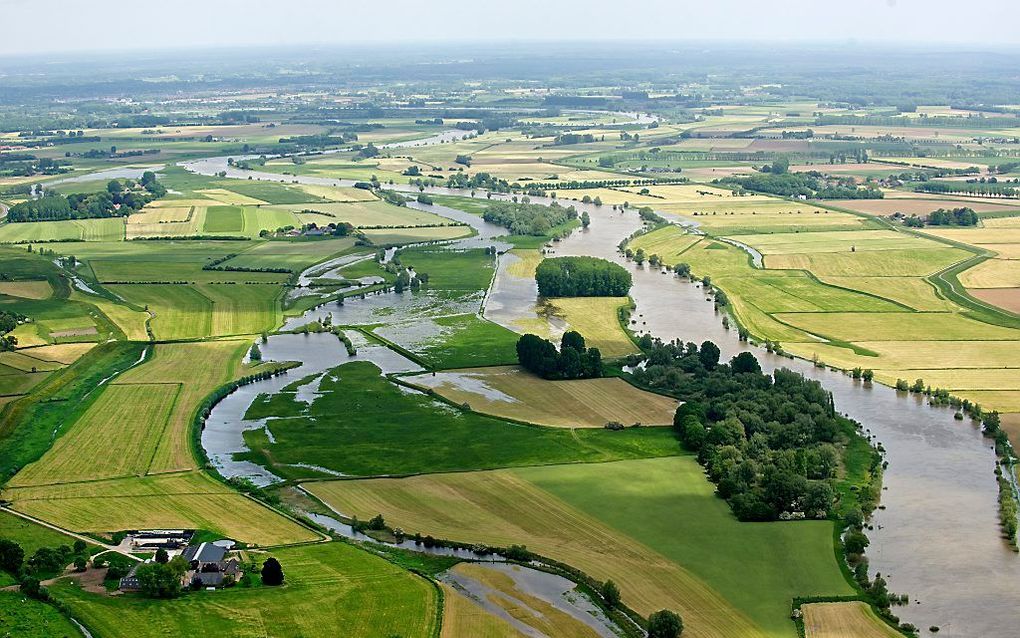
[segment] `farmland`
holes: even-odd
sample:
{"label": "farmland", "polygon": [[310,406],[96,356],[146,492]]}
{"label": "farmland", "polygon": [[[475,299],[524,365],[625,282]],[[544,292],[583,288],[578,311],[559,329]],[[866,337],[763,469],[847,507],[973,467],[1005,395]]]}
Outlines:
{"label": "farmland", "polygon": [[[483,473],[437,475],[404,479],[379,479],[306,484],[306,488],[340,511],[367,518],[380,512],[401,528],[460,540],[504,546],[528,539],[528,549],[581,568],[600,579],[613,578],[620,586],[625,602],[643,613],[665,606],[681,610],[692,636],[796,635],[788,625],[788,596],[849,593],[830,550],[831,524],[825,522],[747,526],[737,523],[703,480],[699,466],[688,456],[665,459],[548,467]],[[654,521],[636,514],[650,506],[653,501],[660,514]],[[751,574],[739,568],[747,559],[749,555],[761,567]],[[769,565],[760,562],[763,547],[770,547]],[[797,555],[786,554],[781,548],[798,546]],[[596,480],[604,487],[599,491],[589,489]]]}
{"label": "farmland", "polygon": [[473,410],[496,416],[543,425],[566,427],[603,427],[607,422],[614,421],[626,424],[663,425],[670,423],[677,404],[674,400],[640,391],[620,379],[595,379],[548,382],[514,367],[497,368],[466,369],[406,378],[412,384],[433,389],[454,403],[470,405]]}
{"label": "farmland", "polygon": [[[692,638],[885,638],[910,632],[997,636],[1015,631],[1017,563],[1010,470],[1020,421],[1020,161],[1020,90],[1014,84],[1017,52],[943,51],[933,39],[925,55],[878,46],[813,48],[654,43],[530,44],[510,55],[491,44],[374,49],[359,40],[375,30],[343,15],[356,44],[273,50],[257,29],[235,53],[230,28],[216,31],[225,46],[211,53],[46,57],[44,40],[12,62],[0,57],[0,443],[0,535],[32,553],[82,536],[116,546],[127,530],[188,529],[200,540],[232,539],[250,576],[216,590],[103,592],[101,569],[36,571],[46,554],[0,574],[0,634],[78,636],[72,617],[97,638],[210,634],[259,638],[278,636],[561,638],[602,635],[573,611],[595,604],[626,638],[643,636],[654,612],[676,612]],[[540,262],[560,256],[606,260],[629,275],[627,288],[555,290],[535,280]],[[79,31],[105,46],[135,37],[158,42],[163,31],[89,29]],[[284,586],[262,585],[258,565],[271,555],[283,564]],[[561,586],[544,569],[572,580],[559,607],[538,595]],[[42,573],[52,604],[23,596]],[[419,11],[411,18],[425,36],[442,12]],[[29,20],[13,20],[9,47],[34,28]],[[139,22],[131,12],[107,11],[107,21]],[[419,550],[463,542],[457,554]],[[580,16],[574,31],[600,37]],[[150,556],[127,540],[119,551]],[[672,17],[661,10],[646,30]]]}
{"label": "farmland", "polygon": [[[343,543],[327,543],[271,551],[286,569],[287,587],[238,587],[221,592],[203,592],[174,601],[157,601],[131,596],[110,597],[84,591],[71,580],[53,586],[53,594],[92,630],[109,637],[186,635],[212,630],[253,638],[321,635],[324,627],[343,627],[353,635],[377,636],[400,635],[409,638],[427,638],[434,634],[439,597],[432,584],[378,557]],[[267,556],[256,553],[255,558],[261,563]]]}

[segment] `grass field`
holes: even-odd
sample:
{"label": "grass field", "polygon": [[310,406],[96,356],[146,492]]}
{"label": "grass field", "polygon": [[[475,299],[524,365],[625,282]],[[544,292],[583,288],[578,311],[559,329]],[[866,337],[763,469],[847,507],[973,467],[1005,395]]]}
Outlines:
{"label": "grass field", "polygon": [[241,209],[235,206],[212,206],[207,209],[206,215],[202,231],[207,234],[218,235],[223,235],[243,232],[245,226],[244,219],[241,213]]}
{"label": "grass field", "polygon": [[22,638],[77,638],[83,635],[71,621],[51,605],[29,598],[15,591],[0,591],[0,635]]}
{"label": "grass field", "polygon": [[[342,628],[343,635],[416,638],[431,638],[436,630],[439,594],[431,583],[365,551],[343,543],[334,542],[272,551],[285,571],[286,585],[282,587],[233,588],[215,592],[196,592],[172,601],[150,600],[131,595],[112,597],[88,593],[67,580],[51,587],[52,594],[69,608],[91,631],[106,638],[151,638],[211,633],[240,638],[325,638],[337,635],[338,628]],[[256,554],[259,563],[267,556]]]}
{"label": "grass field", "polygon": [[901,638],[902,634],[880,619],[866,603],[854,601],[850,602],[818,603],[802,605],[801,610],[804,615],[805,638]]}
{"label": "grass field", "polygon": [[444,226],[440,227],[364,229],[362,233],[376,245],[398,245],[421,242],[449,240],[469,236],[473,232],[469,226]]}
{"label": "grass field", "polygon": [[[274,241],[260,242],[240,253],[235,257],[222,264],[227,267],[260,268],[288,268],[294,271],[299,271],[341,253],[349,251],[354,245],[354,240],[349,238],[300,241]],[[241,277],[247,276],[245,272]]]}
{"label": "grass field", "polygon": [[306,484],[307,489],[342,512],[368,518],[382,511],[389,524],[439,537],[504,546],[519,543],[540,554],[571,564],[598,579],[612,578],[620,587],[626,604],[645,614],[661,608],[675,609],[685,618],[685,636],[796,636],[789,614],[792,596],[852,593],[839,571],[832,547],[832,525],[828,522],[741,524],[732,517],[725,502],[717,498],[693,457],[547,467],[468,474],[431,475],[404,479],[379,479]]}
{"label": "grass field", "polygon": [[57,547],[61,545],[70,545],[74,542],[73,538],[51,529],[24,519],[16,515],[6,512],[0,512],[0,538],[11,540],[18,543],[25,551],[25,555],[29,556],[41,547]]}
{"label": "grass field", "polygon": [[47,280],[40,281],[8,281],[0,282],[0,294],[36,300],[50,298],[53,294],[53,288]]}
{"label": "grass field", "polygon": [[820,277],[834,276],[926,276],[973,256],[962,249],[945,247],[946,248],[899,249],[833,253],[802,253],[766,255],[764,259],[765,266],[770,269],[800,269],[807,270]]}
{"label": "grass field", "polygon": [[[471,366],[508,364],[517,362],[516,345],[519,335],[499,325],[472,314],[459,314],[431,319],[419,318],[407,324],[391,324],[375,329],[374,333],[396,343],[412,352],[428,365],[438,369],[458,368]],[[415,338],[415,334],[428,336]]]}
{"label": "grass field", "polygon": [[514,367],[493,367],[487,368],[455,370],[436,374],[408,377],[404,379],[415,385],[436,390],[442,396],[458,404],[469,404],[473,410],[499,417],[556,427],[602,428],[607,422],[614,421],[626,424],[661,425],[671,424],[678,401],[662,396],[642,391],[617,378],[556,381],[547,381]]}
{"label": "grass field", "polygon": [[108,285],[108,289],[135,305],[145,308],[154,315],[150,324],[156,339],[183,339],[259,333],[272,330],[279,321],[281,288],[266,284],[220,284],[210,283],[193,285],[163,284],[124,284]]}
{"label": "grass field", "polygon": [[0,224],[0,243],[23,243],[27,242],[79,240],[84,241],[118,241],[124,238],[124,220],[119,218],[71,220],[58,221],[12,223]]}
{"label": "grass field", "polygon": [[319,203],[288,205],[282,208],[299,214],[306,210],[324,213],[334,218],[327,220],[334,222],[348,222],[356,227],[433,225],[450,223],[447,218],[407,207],[400,207],[379,200],[373,201],[330,203]]}
{"label": "grass field", "polygon": [[271,442],[264,429],[245,431],[245,440],[253,451],[242,456],[269,467],[280,476],[319,477],[323,473],[294,465],[302,462],[355,476],[488,468],[577,461],[600,461],[676,454],[677,448],[672,433],[666,429],[640,428],[617,432],[599,429],[571,430],[519,425],[457,409],[421,393],[407,393],[380,375],[379,369],[369,362],[354,362],[339,366],[322,378],[318,395],[306,409],[304,402],[297,402],[293,391],[257,398],[247,412],[246,419],[271,417],[267,425],[273,438]]}

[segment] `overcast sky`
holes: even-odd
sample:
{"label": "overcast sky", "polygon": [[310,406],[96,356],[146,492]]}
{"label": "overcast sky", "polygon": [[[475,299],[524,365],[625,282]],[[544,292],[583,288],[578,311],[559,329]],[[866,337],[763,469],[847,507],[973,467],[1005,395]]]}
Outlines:
{"label": "overcast sky", "polygon": [[137,0],[0,0],[0,17],[5,26],[0,41],[0,56],[63,51],[188,48],[217,46],[374,43],[500,40],[588,40],[601,38],[678,40],[871,41],[911,44],[947,43],[1020,46],[1020,0],[991,0],[969,3],[958,0],[855,0],[847,3],[828,0],[413,0],[171,0],[167,2],[145,2]]}

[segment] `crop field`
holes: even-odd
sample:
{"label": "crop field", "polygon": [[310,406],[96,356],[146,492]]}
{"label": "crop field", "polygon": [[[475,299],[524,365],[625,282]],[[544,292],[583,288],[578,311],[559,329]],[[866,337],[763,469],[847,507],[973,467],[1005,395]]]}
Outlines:
{"label": "crop field", "polygon": [[[272,241],[260,242],[240,253],[235,257],[222,264],[228,267],[255,268],[288,268],[298,272],[317,263],[346,252],[354,246],[354,240],[349,238],[332,239],[316,240]],[[246,277],[251,273],[234,274],[235,276]]]}
{"label": "crop field", "polygon": [[365,202],[374,201],[378,199],[375,194],[368,190],[359,188],[326,186],[307,184],[301,184],[299,188],[316,199],[321,199],[332,202]]}
{"label": "crop field", "polygon": [[866,603],[855,601],[848,602],[818,603],[802,605],[805,638],[901,638],[901,634],[879,618]]}
{"label": "crop field", "polygon": [[918,198],[914,199],[902,198],[887,198],[880,199],[836,200],[826,202],[833,206],[872,215],[887,216],[898,212],[908,215],[924,216],[940,208],[949,209],[964,207],[968,207],[978,213],[1007,211],[1017,208],[1008,204],[952,199]]}
{"label": "crop field", "polygon": [[776,313],[776,318],[791,325],[814,334],[837,337],[844,341],[857,342],[867,341],[900,340],[906,335],[924,341],[950,341],[973,340],[1004,341],[1020,339],[1020,330],[1011,329],[979,322],[962,316],[948,313],[870,313],[831,312],[827,313]]}
{"label": "crop field", "polygon": [[671,398],[643,391],[618,378],[547,381],[516,367],[492,367],[456,370],[429,375],[412,376],[405,379],[414,385],[432,389],[454,403],[470,405],[472,410],[499,417],[554,427],[575,427],[600,428],[612,420],[623,424],[664,425],[671,424],[678,402]]}
{"label": "crop field", "polygon": [[638,237],[627,244],[632,250],[644,249],[646,256],[657,255],[662,263],[671,266],[684,261],[682,256],[685,251],[702,239],[700,236],[686,233],[679,227],[674,225],[669,225]]}
{"label": "crop field", "polygon": [[332,217],[328,220],[336,223],[347,222],[357,227],[395,227],[448,224],[449,220],[434,214],[407,207],[401,207],[381,201],[355,201],[342,203],[316,203],[291,205],[281,208],[296,213],[311,211],[320,212]]}
{"label": "crop field", "polygon": [[[286,577],[286,587],[237,587],[215,592],[201,592],[171,601],[152,600],[136,596],[106,596],[85,592],[70,579],[53,586],[51,592],[94,632],[108,638],[153,638],[202,634],[210,632],[242,638],[327,638],[335,635],[339,626],[349,636],[401,636],[405,638],[431,638],[438,629],[436,609],[440,603],[438,591],[430,582],[365,551],[344,543],[333,542],[299,547],[274,549],[271,553],[282,564]],[[260,564],[268,555],[254,554]]]}
{"label": "crop field", "polygon": [[933,285],[921,277],[822,277],[821,282],[842,288],[859,291],[893,301],[918,311],[951,311],[957,308],[953,303],[943,298]]}
{"label": "crop field", "polygon": [[643,614],[666,607],[679,611],[691,636],[796,636],[788,617],[792,596],[852,594],[839,571],[831,544],[832,524],[825,521],[755,525],[738,523],[704,478],[701,468],[690,456],[665,459],[557,466],[489,472],[305,484],[307,489],[339,511],[365,518],[382,512],[390,524],[440,537],[500,546],[519,543],[540,554],[575,566],[598,579],[612,578],[620,587],[624,602]]}
{"label": "crop field", "polygon": [[5,295],[36,300],[50,298],[53,294],[53,289],[50,283],[45,280],[40,281],[8,281],[0,282],[0,295]]}
{"label": "crop field", "polygon": [[982,300],[1012,312],[1016,314],[1020,314],[1020,288],[996,288],[994,289],[970,289],[968,292],[975,297]]}
{"label": "crop field", "polygon": [[150,324],[156,338],[166,340],[249,334],[256,334],[273,329],[278,322],[280,288],[265,284],[205,284],[187,285],[165,284],[117,284],[107,286],[111,291],[137,306],[147,308],[154,315]]}
{"label": "crop field", "polygon": [[44,241],[66,241],[70,240],[93,241],[119,241],[124,238],[125,226],[123,218],[109,218],[105,219],[93,219],[12,223],[0,224],[0,243],[22,243]]}
{"label": "crop field", "polygon": [[1020,287],[1020,262],[1015,260],[989,259],[978,264],[960,274],[958,278],[961,283],[968,288],[982,289],[989,288],[1013,288]]}
{"label": "crop field", "polygon": [[49,452],[41,459],[23,469],[9,484],[14,487],[119,477],[146,473],[156,446],[165,428],[179,390],[177,385],[147,384],[113,385],[103,391],[87,413],[62,436],[58,438]]}
{"label": "crop field", "polygon": [[510,575],[475,563],[460,563],[452,568],[451,572],[481,585],[488,594],[486,599],[515,620],[549,638],[599,638],[600,634],[587,624],[544,600],[520,588]]}
{"label": "crop field", "polygon": [[14,509],[74,531],[107,534],[120,530],[144,528],[186,528],[211,530],[232,538],[260,545],[287,544],[315,540],[316,534],[238,493],[231,488],[197,471],[179,473],[19,488],[4,488],[4,498],[13,502]]}
{"label": "crop field", "polygon": [[460,638],[464,636],[477,636],[481,638],[519,638],[523,635],[512,625],[507,621],[490,613],[453,587],[449,585],[442,584],[443,596],[443,620],[440,638]]}
{"label": "crop field", "polygon": [[467,226],[443,226],[439,227],[365,229],[361,232],[376,245],[391,245],[455,239],[469,236],[473,233],[471,228]]}
{"label": "crop field", "polygon": [[580,297],[576,298],[550,298],[538,309],[541,315],[554,317],[567,323],[567,329],[579,332],[584,336],[589,347],[597,347],[604,357],[615,358],[638,352],[637,348],[621,326],[618,316],[620,308],[627,306],[629,302],[628,298],[602,297]]}
{"label": "crop field", "polygon": [[293,464],[304,463],[355,476],[490,468],[576,461],[600,461],[670,455],[678,452],[672,432],[662,428],[639,428],[616,432],[600,429],[571,430],[521,425],[458,409],[422,393],[408,393],[381,375],[378,367],[368,362],[353,362],[339,366],[322,378],[317,395],[308,407],[289,391],[270,396],[260,395],[249,408],[245,419],[270,418],[267,424],[272,440],[263,429],[244,431],[245,440],[252,451],[240,456],[271,467],[276,474],[287,477],[320,477],[323,473]]}
{"label": "crop field", "polygon": [[204,223],[202,229],[204,233],[211,234],[224,234],[239,233],[243,231],[245,226],[244,219],[241,213],[241,209],[235,206],[212,206],[207,209]]}
{"label": "crop field", "polygon": [[764,259],[765,266],[770,269],[798,269],[807,270],[820,277],[833,276],[926,276],[973,256],[962,249],[946,247],[925,249],[862,250],[854,252],[837,252],[786,254],[767,254]]}
{"label": "crop field", "polygon": [[767,255],[795,254],[808,252],[813,253],[847,253],[859,251],[888,250],[905,250],[914,251],[940,248],[939,244],[923,238],[888,230],[870,230],[866,231],[847,231],[763,234],[764,235],[749,234],[741,236],[740,240]]}

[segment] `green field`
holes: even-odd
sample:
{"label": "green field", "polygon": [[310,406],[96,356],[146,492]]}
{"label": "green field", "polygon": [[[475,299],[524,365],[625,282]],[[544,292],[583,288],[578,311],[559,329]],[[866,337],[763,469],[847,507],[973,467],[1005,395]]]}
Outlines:
{"label": "green field", "polygon": [[239,233],[243,231],[245,227],[245,221],[241,213],[241,209],[234,206],[212,206],[207,209],[206,217],[203,229],[204,233],[213,235],[220,234],[228,234]]}
{"label": "green field", "polygon": [[246,334],[257,334],[274,329],[278,322],[281,288],[267,284],[236,284],[222,283],[188,285],[166,284],[124,284],[108,285],[108,289],[137,306],[146,308],[154,315],[150,327],[157,339],[183,339]]}
{"label": "green field", "polygon": [[[416,638],[431,638],[436,628],[439,594],[431,583],[369,553],[344,543],[334,542],[272,551],[282,565],[286,580],[284,587],[237,587],[215,592],[194,592],[173,601],[148,600],[135,595],[112,597],[90,593],[65,580],[51,586],[51,593],[94,633],[105,638],[151,638],[208,634],[250,638],[289,637],[296,638],[331,637],[342,627],[345,635]],[[267,554],[251,554],[260,565]]]}
{"label": "green field", "polygon": [[675,439],[669,430],[643,428],[616,432],[598,429],[572,432],[565,430],[518,425],[454,408],[424,394],[406,393],[380,375],[378,367],[365,361],[341,365],[323,378],[318,395],[305,411],[292,392],[257,398],[248,411],[246,419],[272,417],[268,425],[275,442],[271,442],[264,430],[249,430],[243,435],[252,451],[241,456],[267,466],[283,477],[321,477],[320,472],[290,465],[296,463],[310,464],[351,475],[403,474],[417,472],[477,469],[577,461],[600,461],[676,454]]}
{"label": "green field", "polygon": [[21,638],[78,638],[83,635],[71,621],[51,605],[34,600],[14,591],[1,591],[0,596],[0,635]]}
{"label": "green field", "polygon": [[[488,365],[512,364],[517,362],[516,345],[519,335],[499,325],[472,314],[461,314],[430,319],[422,318],[414,320],[413,330],[402,330],[399,324],[373,329],[374,334],[390,340],[413,353],[431,368],[444,369]],[[434,327],[434,333],[418,341],[410,335],[423,329],[426,324]]]}
{"label": "green field", "polygon": [[18,243],[73,240],[92,241],[118,241],[124,238],[124,221],[120,218],[107,218],[105,219],[92,219],[36,222],[8,223],[0,225],[0,243]]}

